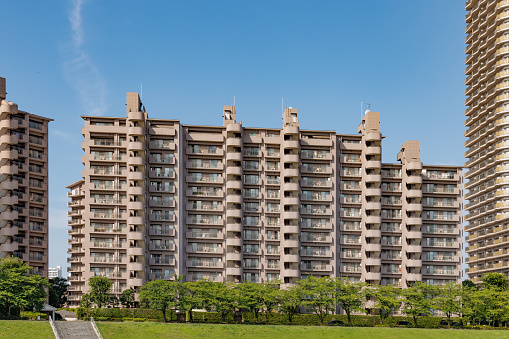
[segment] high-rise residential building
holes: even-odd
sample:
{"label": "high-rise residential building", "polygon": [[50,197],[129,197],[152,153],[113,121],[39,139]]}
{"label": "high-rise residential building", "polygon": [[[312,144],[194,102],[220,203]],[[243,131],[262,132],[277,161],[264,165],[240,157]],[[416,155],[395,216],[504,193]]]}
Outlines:
{"label": "high-rise residential building", "polygon": [[465,187],[468,191],[465,197],[469,202],[464,206],[468,212],[464,219],[469,223],[464,227],[468,234],[466,240],[468,244],[466,251],[469,256],[466,260],[469,266],[466,271],[468,278],[478,283],[484,273],[499,272],[509,275],[509,231],[508,227],[509,209],[509,119],[509,1],[481,0],[466,1],[466,58],[466,102],[465,121],[467,141],[465,143],[467,150],[465,154],[467,161],[465,165],[467,169]]}
{"label": "high-rise residential building", "polygon": [[28,263],[32,268],[31,273],[47,277],[48,271],[48,124],[51,119],[46,118],[19,110],[17,105],[6,100],[6,78],[0,78],[0,258],[12,256],[17,257]]}
{"label": "high-rise residential building", "polygon": [[57,278],[62,278],[62,271],[61,266],[58,266],[54,267],[50,267],[48,270],[48,279]]}
{"label": "high-rise residential building", "polygon": [[461,281],[462,193],[462,168],[453,166],[428,166],[421,164],[418,141],[408,141],[402,147],[396,164],[382,164],[379,113],[367,111],[358,129],[359,134],[345,135],[330,131],[304,130],[300,128],[296,109],[286,108],[281,129],[244,127],[236,119],[235,106],[224,106],[222,126],[201,126],[181,124],[178,120],[149,119],[137,93],[127,93],[127,118],[84,116],[83,179],[69,186],[70,288],[69,300],[72,306],[77,306],[89,278],[99,274],[114,280],[114,292],[119,293],[128,288],[138,289],[148,279],[173,279],[173,274],[183,275],[185,280],[244,281],[258,282],[279,279],[284,283],[293,283],[306,275],[342,277],[378,284],[404,286],[421,280],[433,285]]}

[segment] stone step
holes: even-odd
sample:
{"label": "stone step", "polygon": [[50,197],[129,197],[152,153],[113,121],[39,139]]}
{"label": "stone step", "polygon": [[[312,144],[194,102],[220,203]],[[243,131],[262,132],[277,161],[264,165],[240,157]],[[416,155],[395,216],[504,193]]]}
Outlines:
{"label": "stone step", "polygon": [[61,339],[99,339],[95,332],[91,323],[92,322],[76,321],[55,321],[54,324]]}

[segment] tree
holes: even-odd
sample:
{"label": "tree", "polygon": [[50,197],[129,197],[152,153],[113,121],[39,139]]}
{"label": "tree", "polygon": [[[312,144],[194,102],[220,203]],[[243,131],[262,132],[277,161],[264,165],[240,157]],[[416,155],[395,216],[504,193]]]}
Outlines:
{"label": "tree", "polygon": [[122,292],[120,299],[121,304],[125,307],[131,308],[130,307],[134,306],[135,294],[135,292],[131,289],[127,289]]}
{"label": "tree", "polygon": [[508,279],[504,274],[496,272],[491,272],[493,273],[488,273],[483,275],[482,279],[484,288],[497,290],[498,291],[505,291],[507,290],[509,285],[509,281]]}
{"label": "tree", "polygon": [[399,296],[400,296],[401,290],[391,285],[386,286],[376,285],[366,290],[367,295],[375,299],[375,308],[379,308],[380,314],[379,312],[381,323],[382,325],[384,321],[391,313],[400,308],[402,301]]}
{"label": "tree", "polygon": [[16,308],[26,310],[34,308],[38,310],[42,308],[46,300],[47,295],[44,289],[49,287],[49,283],[44,279],[37,275],[29,275],[31,267],[19,259],[14,257],[0,259],[0,309],[6,309],[7,315],[11,316],[11,309]]}
{"label": "tree", "polygon": [[57,308],[61,307],[66,303],[67,299],[67,291],[69,284],[66,278],[56,277],[48,280],[50,284],[49,291],[49,304]]}
{"label": "tree", "polygon": [[293,316],[299,312],[299,308],[302,304],[303,292],[301,285],[293,285],[286,289],[281,290],[278,297],[279,303],[279,312],[287,314],[289,323],[292,323]]}
{"label": "tree", "polygon": [[178,306],[179,310],[183,311],[187,314],[189,314],[189,321],[192,322],[193,318],[192,309],[201,307],[209,309],[211,308],[212,296],[210,290],[214,290],[214,289],[218,283],[214,283],[206,280],[202,280],[197,282],[186,282],[178,284]]}
{"label": "tree", "polygon": [[89,279],[88,282],[90,289],[89,293],[91,302],[95,304],[99,309],[108,303],[110,299],[109,293],[113,284],[111,280],[106,277],[96,276]]}
{"label": "tree", "polygon": [[91,307],[93,303],[92,303],[90,294],[88,293],[86,293],[82,295],[80,302],[80,306],[86,308],[87,308]]}
{"label": "tree", "polygon": [[238,303],[239,308],[245,308],[254,313],[256,322],[258,322],[258,315],[260,311],[264,306],[264,294],[265,292],[264,285],[256,283],[248,282],[244,282],[244,283],[237,285],[237,289]]}
{"label": "tree", "polygon": [[342,278],[335,278],[335,300],[337,305],[341,306],[347,315],[348,323],[351,324],[351,313],[357,311],[361,311],[365,300],[363,290],[366,285],[365,283],[357,282],[351,282]]}
{"label": "tree", "polygon": [[162,311],[163,317],[163,322],[167,323],[166,316],[166,310],[171,308],[175,306],[177,301],[177,282],[173,281],[161,280],[154,280],[147,282],[141,287],[140,292],[140,299],[145,301],[150,308]]}
{"label": "tree", "polygon": [[209,283],[210,288],[206,290],[207,297],[206,298],[208,302],[221,316],[223,322],[225,322],[228,314],[232,313],[235,309],[236,296],[235,293],[235,284],[227,282],[221,282],[219,283]]}
{"label": "tree", "polygon": [[263,283],[263,291],[262,296],[265,307],[266,313],[266,321],[268,321],[268,317],[277,306],[278,304],[278,298],[280,295],[280,280],[276,280],[272,281]]}
{"label": "tree", "polygon": [[322,325],[326,316],[334,310],[335,302],[335,285],[334,280],[328,277],[317,278],[309,275],[304,279],[299,280],[298,282],[302,287],[302,293],[306,296],[302,305],[310,307],[318,317]]}
{"label": "tree", "polygon": [[478,288],[475,284],[475,283],[468,279],[462,281],[462,287],[465,288],[471,288],[477,290],[478,290]]}
{"label": "tree", "polygon": [[421,282],[416,282],[414,285],[401,291],[404,297],[403,308],[402,312],[413,318],[414,324],[417,327],[417,318],[420,316],[428,316],[432,314],[432,300],[434,293],[434,287]]}
{"label": "tree", "polygon": [[443,312],[446,316],[448,320],[448,324],[450,325],[451,317],[453,314],[457,314],[461,311],[460,302],[461,288],[459,284],[453,283],[449,283],[443,286],[438,286],[436,291],[437,295],[433,298],[433,304],[434,308],[439,310]]}

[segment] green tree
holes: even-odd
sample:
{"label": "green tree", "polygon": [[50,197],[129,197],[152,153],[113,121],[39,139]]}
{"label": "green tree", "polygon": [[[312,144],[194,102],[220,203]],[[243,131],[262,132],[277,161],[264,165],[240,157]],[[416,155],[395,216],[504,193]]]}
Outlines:
{"label": "green tree", "polygon": [[477,285],[476,287],[475,283],[468,279],[462,281],[462,287],[465,288],[469,288],[473,289],[478,290]]}
{"label": "green tree", "polygon": [[509,285],[509,281],[508,279],[504,274],[496,272],[491,272],[493,273],[487,273],[482,276],[482,279],[484,288],[497,290],[498,291],[505,291],[507,290]]}
{"label": "green tree", "polygon": [[278,306],[278,299],[280,295],[280,280],[274,280],[272,281],[263,283],[263,293],[262,297],[263,299],[263,304],[265,305],[266,315],[266,321],[268,321],[269,317],[274,309]]}
{"label": "green tree", "polygon": [[507,312],[507,305],[508,297],[508,293],[504,291],[499,291],[495,289],[485,289],[480,292],[483,297],[488,317],[488,323],[491,323],[492,327],[496,325],[496,323],[500,324],[505,312]]}
{"label": "green tree", "polygon": [[122,292],[120,299],[121,304],[125,307],[127,307],[129,308],[134,306],[135,294],[135,292],[131,289],[127,289]]}
{"label": "green tree", "polygon": [[433,300],[433,307],[443,312],[446,316],[448,320],[448,324],[450,325],[451,319],[452,314],[459,314],[461,310],[460,298],[461,294],[461,285],[454,283],[449,283],[442,286],[438,286],[436,290],[436,294]]}
{"label": "green tree", "polygon": [[49,304],[57,308],[62,307],[66,303],[67,299],[67,290],[69,285],[68,280],[64,278],[57,277],[48,280],[49,284],[50,284],[49,289]]}
{"label": "green tree", "polygon": [[265,305],[264,300],[264,296],[265,290],[264,285],[256,283],[248,282],[243,282],[245,283],[238,284],[237,287],[238,304],[239,308],[245,308],[254,313],[255,315],[255,321],[258,322],[258,316],[260,311]]}
{"label": "green tree", "polygon": [[80,306],[86,308],[88,308],[92,306],[93,304],[91,300],[91,297],[89,293],[86,293],[82,295],[80,302]]}
{"label": "green tree", "polygon": [[213,307],[214,310],[220,314],[223,322],[225,322],[228,315],[234,311],[237,298],[235,288],[236,285],[234,283],[224,282],[218,283],[211,283],[209,288],[207,290],[207,298],[209,305]]}
{"label": "green tree", "polygon": [[303,290],[301,285],[292,285],[286,289],[282,289],[279,294],[278,303],[280,313],[287,314],[289,323],[292,323],[293,316],[299,312],[299,308],[302,304],[302,298],[304,297]]}
{"label": "green tree", "polygon": [[341,278],[335,278],[335,300],[337,305],[341,306],[347,315],[348,323],[351,324],[351,312],[362,311],[365,298],[363,291],[366,285],[365,283],[357,282],[352,282],[348,280]]}
{"label": "green tree", "polygon": [[140,292],[140,299],[146,302],[151,309],[155,309],[161,311],[163,315],[163,320],[166,324],[167,321],[166,316],[166,310],[170,309],[176,305],[177,301],[177,288],[178,282],[173,281],[161,280],[153,280],[147,282],[141,287]]}
{"label": "green tree", "polygon": [[185,311],[185,313],[189,315],[189,321],[192,322],[193,320],[192,313],[192,309],[197,308],[210,308],[210,305],[212,296],[209,289],[214,289],[217,284],[206,280],[202,280],[197,282],[186,282],[178,284],[178,307],[180,311]]}
{"label": "green tree", "polygon": [[297,282],[302,286],[302,291],[306,297],[303,302],[303,305],[311,308],[318,317],[322,325],[326,316],[330,313],[334,311],[335,305],[335,285],[334,280],[328,277],[324,277],[318,278],[308,275],[306,279],[302,279]]}
{"label": "green tree", "polygon": [[434,294],[434,287],[421,282],[417,282],[412,286],[402,290],[402,293],[404,297],[403,308],[402,312],[409,316],[413,317],[414,325],[417,326],[417,318],[420,316],[428,316],[432,314],[432,301]]}
{"label": "green tree", "polygon": [[386,286],[376,285],[366,289],[366,295],[373,299],[375,307],[379,309],[379,314],[382,325],[384,320],[393,312],[400,308],[402,301],[400,297],[401,290],[391,285]]}
{"label": "green tree", "polygon": [[44,279],[37,275],[28,275],[31,267],[17,258],[2,258],[0,261],[0,309],[7,309],[7,315],[11,316],[11,309],[16,308],[27,310],[34,308],[39,310],[43,307],[47,296],[44,288],[49,287],[49,283]]}
{"label": "green tree", "polygon": [[113,284],[111,280],[106,277],[98,276],[94,276],[96,277],[92,277],[88,280],[88,284],[90,287],[90,292],[89,290],[90,298],[91,302],[95,304],[99,308],[103,307],[109,302],[110,298],[109,293]]}

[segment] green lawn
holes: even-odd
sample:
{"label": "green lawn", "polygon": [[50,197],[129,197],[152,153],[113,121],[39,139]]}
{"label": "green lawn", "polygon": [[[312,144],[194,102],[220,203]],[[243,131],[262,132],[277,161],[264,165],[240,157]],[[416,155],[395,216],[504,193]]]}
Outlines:
{"label": "green lawn", "polygon": [[290,338],[294,339],[301,338],[357,338],[361,339],[370,338],[395,338],[399,339],[412,338],[425,338],[436,339],[440,338],[455,339],[466,339],[473,338],[477,339],[502,338],[509,338],[509,331],[501,331],[462,330],[450,329],[423,329],[401,328],[375,328],[323,327],[301,326],[237,325],[189,324],[136,323],[125,323],[99,322],[97,325],[104,339],[115,338],[141,338],[145,339],[154,338],[177,338],[181,339],[194,338],[208,339],[213,338],[227,339],[232,338],[251,338],[255,339],[266,338]]}
{"label": "green lawn", "polygon": [[38,338],[55,338],[54,334],[48,321],[19,321],[13,320],[9,321],[5,320],[0,320],[0,338],[2,339],[7,338],[11,339]]}

